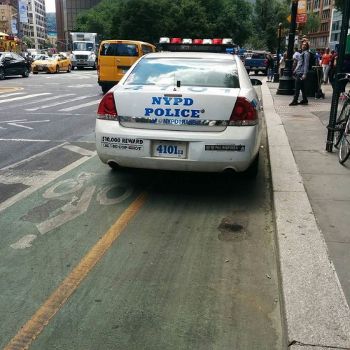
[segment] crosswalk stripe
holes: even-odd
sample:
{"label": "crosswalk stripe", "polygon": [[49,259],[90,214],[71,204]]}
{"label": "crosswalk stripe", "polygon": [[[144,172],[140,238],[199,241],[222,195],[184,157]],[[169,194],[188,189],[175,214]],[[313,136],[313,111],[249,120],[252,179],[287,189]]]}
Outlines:
{"label": "crosswalk stripe", "polygon": [[0,98],[8,97],[18,95],[22,95],[25,93],[23,92],[19,92],[15,93],[10,93],[2,95],[0,95]]}
{"label": "crosswalk stripe", "polygon": [[50,95],[52,93],[42,93],[40,94],[34,94],[22,96],[12,98],[8,99],[0,100],[0,104],[7,102],[12,102],[12,101],[28,99],[34,97],[46,95]]}
{"label": "crosswalk stripe", "polygon": [[[45,102],[58,99],[61,98],[76,95],[74,94],[66,94],[62,95],[58,95],[51,97],[43,99],[39,100],[41,101],[37,101],[27,102],[20,105],[20,106],[24,106],[37,103],[39,102],[42,103],[40,102]],[[18,107],[18,106],[19,105],[15,106]]]}
{"label": "crosswalk stripe", "polygon": [[78,105],[71,107],[65,108],[58,111],[71,111],[79,109],[85,107],[97,104],[100,102],[100,98],[99,100],[90,101],[90,102],[83,104]]}
{"label": "crosswalk stripe", "polygon": [[28,109],[24,109],[27,111],[38,111],[36,110],[52,107],[56,107],[54,106],[60,105],[65,103],[74,102],[80,100],[81,100],[92,97],[96,97],[99,95],[89,95],[85,96],[82,96],[67,100],[55,103],[42,106],[34,108]]}

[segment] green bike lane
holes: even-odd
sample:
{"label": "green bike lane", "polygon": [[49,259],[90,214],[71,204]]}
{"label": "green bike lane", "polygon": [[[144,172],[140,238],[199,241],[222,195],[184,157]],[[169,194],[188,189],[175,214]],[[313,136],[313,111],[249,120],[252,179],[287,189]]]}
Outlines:
{"label": "green bike lane", "polygon": [[[265,150],[262,149],[263,160],[258,179],[254,182],[235,177],[207,174],[185,174],[126,170],[121,172],[112,172],[95,157],[57,179],[1,213],[0,278],[0,321],[1,327],[0,348],[4,348],[21,333],[22,325],[38,329],[33,341],[23,334],[11,349],[75,349],[280,349],[284,346],[279,285],[274,238],[274,227],[271,206],[270,181]],[[94,264],[85,267],[85,274],[74,288],[65,283],[66,279],[86,255],[112,231],[121,216],[137,201],[138,206],[119,229],[115,241],[106,248]],[[34,316],[56,290],[72,288],[71,293],[60,301],[57,309],[50,315]]]}

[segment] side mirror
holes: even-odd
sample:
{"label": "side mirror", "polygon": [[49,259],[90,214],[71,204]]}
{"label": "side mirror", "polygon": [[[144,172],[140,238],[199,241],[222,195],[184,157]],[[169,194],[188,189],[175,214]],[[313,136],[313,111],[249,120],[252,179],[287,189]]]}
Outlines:
{"label": "side mirror", "polygon": [[258,86],[262,85],[262,83],[259,79],[251,78],[250,81],[251,79],[251,84],[254,86]]}

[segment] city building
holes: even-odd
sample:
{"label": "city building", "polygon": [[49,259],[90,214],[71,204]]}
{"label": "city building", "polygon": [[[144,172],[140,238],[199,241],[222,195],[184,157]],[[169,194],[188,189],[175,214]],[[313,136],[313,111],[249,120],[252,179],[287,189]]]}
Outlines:
{"label": "city building", "polygon": [[[342,14],[341,12],[336,10],[337,9],[333,9],[332,14],[332,19],[331,24],[332,22],[331,29],[329,39],[329,46],[331,50],[336,50],[339,43],[341,29],[342,23]],[[350,34],[350,21],[349,24],[349,29],[348,34]]]}
{"label": "city building", "polygon": [[320,26],[318,30],[307,33],[310,40],[310,46],[317,49],[323,49],[329,46],[329,35],[331,27],[331,21],[333,6],[333,0],[307,0],[307,10],[308,14],[312,13],[317,16],[320,20]]}
{"label": "city building", "polygon": [[57,34],[57,42],[59,47],[67,49],[68,45],[69,36],[69,32],[75,31],[76,19],[78,14],[83,10],[89,9],[94,6],[98,4],[101,0],[55,0],[56,12]]}
{"label": "city building", "polygon": [[47,37],[46,30],[46,19],[45,0],[28,0],[27,5],[27,13],[28,21],[26,22],[24,21],[20,23],[20,31],[21,37],[27,37],[32,39],[34,47],[37,49],[43,48]]}
{"label": "city building", "polygon": [[17,1],[15,0],[0,0],[0,32],[4,32],[3,33],[16,35],[17,34],[18,26],[17,22],[18,18],[17,19],[18,14],[17,7]]}

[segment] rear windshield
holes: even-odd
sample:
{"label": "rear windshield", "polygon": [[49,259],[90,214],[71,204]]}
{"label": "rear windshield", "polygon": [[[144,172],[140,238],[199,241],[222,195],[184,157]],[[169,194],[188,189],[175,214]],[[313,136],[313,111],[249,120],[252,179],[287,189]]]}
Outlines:
{"label": "rear windshield", "polygon": [[102,56],[126,56],[137,57],[138,53],[137,46],[134,44],[112,43],[111,43],[104,43],[101,45],[100,54]]}
{"label": "rear windshield", "polygon": [[202,59],[170,58],[145,58],[139,62],[127,79],[125,85],[156,85],[163,86],[176,85],[179,80],[182,86],[220,87],[225,88],[239,88],[239,82],[237,68],[235,61],[211,60]]}

